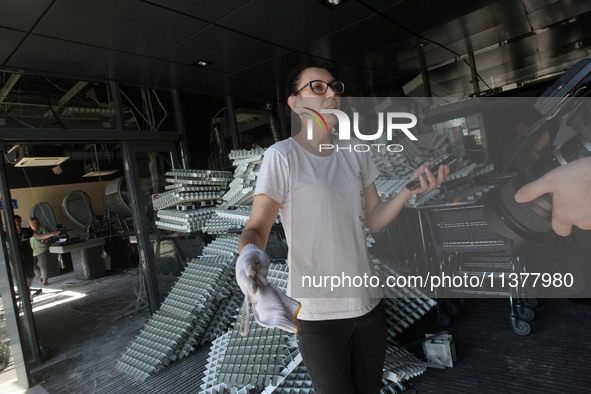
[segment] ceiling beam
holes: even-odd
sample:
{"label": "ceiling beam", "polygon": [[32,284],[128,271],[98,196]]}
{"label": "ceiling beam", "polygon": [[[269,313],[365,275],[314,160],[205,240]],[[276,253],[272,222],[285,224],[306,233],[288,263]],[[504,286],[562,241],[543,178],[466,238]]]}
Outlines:
{"label": "ceiling beam", "polygon": [[11,74],[11,75],[6,83],[0,92],[0,102],[2,102],[8,95],[16,83],[20,78],[22,74]]}
{"label": "ceiling beam", "polygon": [[31,142],[68,142],[72,143],[79,142],[113,142],[132,141],[150,143],[162,143],[166,141],[177,141],[180,133],[171,131],[169,132],[128,131],[87,129],[79,130],[38,130],[11,128],[5,128],[1,128],[0,140],[9,143],[15,144]]}
{"label": "ceiling beam", "polygon": [[[54,107],[53,106],[53,111],[56,111],[62,108],[68,101],[82,90],[89,82],[85,81],[79,81],[59,100],[59,105]],[[52,113],[51,109],[42,116],[46,117],[50,116]]]}

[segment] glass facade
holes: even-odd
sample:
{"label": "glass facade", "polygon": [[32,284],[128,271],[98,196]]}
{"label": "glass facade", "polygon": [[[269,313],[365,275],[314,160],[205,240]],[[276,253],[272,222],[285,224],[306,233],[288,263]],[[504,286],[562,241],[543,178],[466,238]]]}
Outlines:
{"label": "glass facade", "polygon": [[[22,103],[3,125],[3,139],[0,148],[5,159],[0,165],[0,197],[4,203],[0,209],[3,228],[1,233],[0,280],[0,391],[27,388],[32,385],[30,369],[41,362],[41,351],[31,305],[31,293],[20,254],[20,241],[14,219],[15,212],[21,216],[25,225],[29,221],[30,211],[35,202],[11,196],[11,192],[52,187],[52,181],[58,180],[64,185],[79,182],[83,190],[87,184],[110,183],[100,176],[107,170],[118,171],[124,187],[116,194],[127,200],[120,205],[130,209],[129,217],[111,219],[108,207],[91,229],[82,229],[80,234],[73,234],[71,228],[67,228],[69,242],[88,241],[84,237],[109,228],[107,238],[113,238],[113,221],[118,220],[122,231],[133,235],[138,241],[131,249],[137,248],[137,252],[151,311],[154,312],[180,272],[172,242],[161,238],[155,224],[156,216],[151,202],[155,195],[164,191],[166,172],[181,167],[177,159],[177,151],[188,151],[177,129],[179,120],[174,110],[175,100],[170,92],[140,89],[127,87],[124,92],[115,84],[90,83],[70,80],[22,75],[14,78],[15,86],[23,85],[21,90],[15,89]],[[27,93],[26,88],[41,85],[50,90],[49,98],[38,104],[39,98]],[[32,167],[28,158],[41,159],[50,157],[55,160],[62,159],[61,163]],[[69,263],[72,271],[72,260],[58,258],[57,275],[63,274]],[[51,205],[56,213],[62,209],[61,196],[59,201],[51,201]],[[2,105],[9,105],[15,97],[7,96]],[[104,191],[102,197],[92,202],[109,205],[102,200],[106,197]],[[117,242],[130,243],[132,236]],[[64,219],[57,214],[58,224]],[[89,154],[90,160],[79,156]],[[8,200],[18,205],[5,204]],[[36,281],[32,288],[40,286]],[[95,212],[102,210],[93,206]]]}

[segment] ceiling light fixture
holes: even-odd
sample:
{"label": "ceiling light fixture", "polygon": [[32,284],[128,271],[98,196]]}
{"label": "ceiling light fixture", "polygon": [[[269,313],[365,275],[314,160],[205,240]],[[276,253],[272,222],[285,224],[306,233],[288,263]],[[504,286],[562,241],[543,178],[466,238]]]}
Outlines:
{"label": "ceiling light fixture", "polygon": [[29,167],[46,166],[50,166],[54,167],[69,159],[71,157],[24,157],[18,161],[15,165],[15,167]]}
{"label": "ceiling light fixture", "polygon": [[201,67],[206,67],[212,65],[210,64],[214,64],[212,62],[205,60],[200,60],[194,63],[194,65]]}
{"label": "ceiling light fixture", "polygon": [[99,171],[93,171],[89,172],[82,176],[83,177],[93,177],[106,176],[111,175],[117,172],[119,170],[103,170]]}
{"label": "ceiling light fixture", "polygon": [[332,9],[345,2],[347,0],[320,0],[319,2],[320,4],[329,8]]}
{"label": "ceiling light fixture", "polygon": [[93,161],[92,163],[86,164],[84,165],[85,173],[82,177],[91,177],[106,176],[111,175],[117,172],[119,170],[115,169],[103,169],[99,166],[98,162]]}

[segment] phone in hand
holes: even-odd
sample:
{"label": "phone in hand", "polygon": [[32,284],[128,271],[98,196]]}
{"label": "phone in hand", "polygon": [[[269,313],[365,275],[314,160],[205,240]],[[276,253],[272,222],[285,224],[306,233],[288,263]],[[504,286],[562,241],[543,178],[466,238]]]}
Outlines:
{"label": "phone in hand", "polygon": [[[449,156],[440,162],[430,167],[430,171],[432,172],[435,177],[437,177],[438,172],[440,165],[451,165],[458,161],[458,157],[454,156]],[[406,188],[411,191],[413,191],[420,186],[420,178],[415,178],[417,179],[413,180],[406,184]],[[427,181],[427,177],[424,173],[423,175]]]}

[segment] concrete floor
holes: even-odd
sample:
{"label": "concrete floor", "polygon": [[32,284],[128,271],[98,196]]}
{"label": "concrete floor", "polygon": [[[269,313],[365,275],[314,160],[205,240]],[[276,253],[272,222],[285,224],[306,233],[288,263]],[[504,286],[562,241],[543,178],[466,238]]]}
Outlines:
{"label": "concrete floor", "polygon": [[149,312],[147,308],[135,313],[138,303],[139,278],[137,269],[130,269],[123,271],[111,272],[108,276],[93,280],[75,280],[73,272],[49,279],[51,285],[43,287],[43,293],[34,299],[33,310],[39,341],[41,345],[49,349],[41,365],[33,369],[33,378],[51,393],[55,393],[55,386],[61,387],[68,393],[81,392],[73,389],[82,382],[83,386],[90,388],[100,386],[102,379],[111,380],[106,371],[113,370],[116,361],[125,348],[139,332],[149,318]]}
{"label": "concrete floor", "polygon": [[[130,315],[138,304],[138,269],[111,271],[105,277],[94,280],[80,280],[75,278],[73,272],[50,279],[50,285],[43,287],[43,293],[34,299],[33,308],[38,336],[41,344],[50,350],[40,365],[32,369],[32,376],[38,384],[30,390],[13,392],[62,394],[131,393],[186,393],[187,382],[193,389],[188,392],[198,392],[206,348],[196,350],[197,356],[191,355],[170,365],[144,382],[139,382],[115,369],[116,362],[150,317],[147,308]],[[587,372],[591,359],[587,350],[591,343],[588,324],[591,319],[591,305],[576,304],[566,299],[541,299],[530,336],[522,337],[512,332],[508,316],[508,303],[506,299],[488,300],[470,299],[449,330],[457,344],[459,359],[457,365],[444,371],[429,369],[422,375],[404,384],[408,391],[418,393],[518,393],[554,389],[561,393],[584,393],[591,385]],[[547,245],[535,251],[533,264],[542,264],[544,260],[572,261],[578,254],[570,240],[561,245]],[[434,313],[429,313],[398,339],[403,343],[442,329],[437,327]],[[14,388],[8,381],[6,386],[0,386],[0,393]],[[416,353],[419,358],[423,356],[418,348]],[[33,287],[40,285],[36,279]]]}

